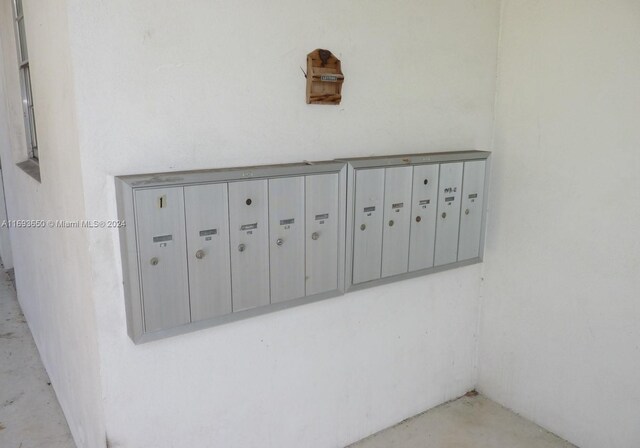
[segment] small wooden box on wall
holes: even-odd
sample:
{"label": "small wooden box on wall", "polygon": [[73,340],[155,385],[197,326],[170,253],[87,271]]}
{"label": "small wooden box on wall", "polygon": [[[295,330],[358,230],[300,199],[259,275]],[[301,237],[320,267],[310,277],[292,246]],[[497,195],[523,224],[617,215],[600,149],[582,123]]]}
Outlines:
{"label": "small wooden box on wall", "polygon": [[317,49],[307,55],[306,92],[306,100],[307,104],[329,104],[336,105],[340,104],[342,85],[344,81],[344,76],[341,70],[341,63],[329,50]]}

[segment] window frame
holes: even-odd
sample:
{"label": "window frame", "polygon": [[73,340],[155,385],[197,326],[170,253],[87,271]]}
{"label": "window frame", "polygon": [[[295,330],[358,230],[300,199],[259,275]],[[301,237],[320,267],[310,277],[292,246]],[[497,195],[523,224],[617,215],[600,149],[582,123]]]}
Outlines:
{"label": "window frame", "polygon": [[33,100],[31,76],[26,35],[24,12],[22,0],[12,0],[13,19],[16,41],[18,64],[18,70],[21,92],[22,109],[26,140],[27,147],[28,159],[38,163],[39,159],[39,151],[34,107]]}

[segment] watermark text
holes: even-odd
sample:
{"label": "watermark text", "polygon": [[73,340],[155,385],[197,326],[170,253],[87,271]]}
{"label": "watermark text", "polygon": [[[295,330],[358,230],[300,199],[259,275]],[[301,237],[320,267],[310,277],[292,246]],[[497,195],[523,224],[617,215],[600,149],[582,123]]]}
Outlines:
{"label": "watermark text", "polygon": [[126,226],[126,222],[123,220],[84,220],[86,219],[76,220],[48,219],[47,220],[37,219],[19,219],[17,220],[4,220],[0,222],[0,228],[22,228],[26,229],[39,228],[88,229],[99,228],[121,228]]}

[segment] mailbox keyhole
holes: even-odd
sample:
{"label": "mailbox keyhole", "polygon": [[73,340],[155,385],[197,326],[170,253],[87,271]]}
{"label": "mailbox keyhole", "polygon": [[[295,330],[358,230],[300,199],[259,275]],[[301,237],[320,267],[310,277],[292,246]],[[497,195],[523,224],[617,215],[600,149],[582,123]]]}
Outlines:
{"label": "mailbox keyhole", "polygon": [[248,205],[248,206],[252,204],[252,201],[249,197],[246,201],[246,205]]}
{"label": "mailbox keyhole", "polygon": [[428,183],[428,179],[424,179],[424,185],[427,185]]}

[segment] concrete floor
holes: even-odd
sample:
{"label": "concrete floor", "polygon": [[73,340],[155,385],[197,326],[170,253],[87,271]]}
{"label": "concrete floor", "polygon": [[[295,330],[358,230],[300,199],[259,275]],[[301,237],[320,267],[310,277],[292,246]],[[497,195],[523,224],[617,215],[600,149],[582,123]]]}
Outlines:
{"label": "concrete floor", "polygon": [[16,299],[16,293],[8,277],[0,265],[0,448],[71,448],[75,447],[67,424],[43,366],[31,334]]}
{"label": "concrete floor", "polygon": [[348,448],[558,448],[576,448],[571,444],[481,395],[466,396],[432,409],[353,444]]}
{"label": "concrete floor", "polygon": [[[0,266],[0,448],[75,448],[66,422],[41,361],[30,332],[16,299],[16,293],[9,279]],[[462,398],[442,405],[351,445],[350,448],[570,448],[572,445],[482,396]]]}

